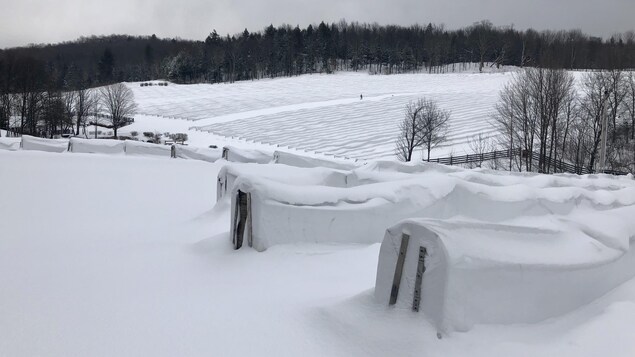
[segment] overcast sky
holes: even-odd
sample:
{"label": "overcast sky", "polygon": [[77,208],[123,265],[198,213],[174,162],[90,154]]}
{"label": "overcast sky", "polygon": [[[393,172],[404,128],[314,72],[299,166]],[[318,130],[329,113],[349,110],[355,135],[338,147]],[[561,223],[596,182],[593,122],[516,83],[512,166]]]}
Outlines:
{"label": "overcast sky", "polygon": [[402,25],[436,23],[451,28],[461,27],[483,19],[488,19],[496,25],[513,25],[520,29],[531,27],[538,29],[568,29],[579,28],[592,35],[609,36],[614,33],[633,29],[635,25],[635,0],[310,0],[137,0],[0,0],[0,48],[24,45],[32,43],[49,43],[75,39],[81,36],[113,34],[156,35],[160,37],[177,37],[202,40],[215,28],[221,35],[238,33],[247,27],[250,31],[259,30],[269,24],[279,25],[283,23],[304,26],[321,21],[333,22],[344,18],[349,21],[371,22]]}

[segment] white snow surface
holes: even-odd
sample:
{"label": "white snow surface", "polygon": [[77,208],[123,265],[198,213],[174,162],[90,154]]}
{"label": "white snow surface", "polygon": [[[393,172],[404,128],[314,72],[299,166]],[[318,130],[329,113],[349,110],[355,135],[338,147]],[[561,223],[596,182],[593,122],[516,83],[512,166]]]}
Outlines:
{"label": "white snow surface", "polygon": [[[450,332],[437,339],[437,327],[429,318],[406,309],[393,309],[374,297],[380,245],[370,242],[365,244],[335,243],[326,236],[318,243],[286,241],[259,252],[253,249],[232,250],[229,235],[230,209],[227,198],[217,201],[214,181],[227,161],[171,160],[158,158],[0,150],[0,184],[3,188],[0,204],[0,355],[13,356],[177,356],[468,356],[632,356],[635,351],[632,326],[635,321],[635,280],[631,280],[569,312],[530,323],[489,322],[472,326],[467,332]],[[553,231],[574,224],[557,239],[571,242],[570,250],[534,243],[536,248],[488,250],[474,242],[460,252],[500,261],[564,265],[609,259],[611,254],[629,251],[634,226],[630,219],[635,201],[633,177],[507,174],[481,170],[464,170],[433,165],[374,162],[351,172],[322,168],[301,168],[278,164],[231,164],[228,169],[240,181],[264,187],[267,199],[292,200],[294,204],[321,204],[345,198],[398,200],[419,193],[430,200],[419,199],[419,215],[436,212],[432,218],[476,224],[477,239],[496,249],[488,230],[505,224]],[[594,237],[595,244],[573,240],[575,230]]]}
{"label": "white snow surface", "polygon": [[121,135],[127,135],[132,131],[187,132],[192,145],[206,147],[210,145],[258,146],[269,151],[284,149],[304,151],[320,156],[329,155],[361,159],[372,159],[394,157],[394,142],[398,135],[398,124],[403,118],[406,103],[422,97],[438,100],[440,107],[451,111],[450,128],[445,146],[433,150],[431,157],[441,157],[471,153],[468,143],[477,132],[487,137],[496,133],[491,123],[491,117],[499,92],[511,77],[514,69],[493,73],[470,73],[373,75],[347,72],[328,75],[305,75],[297,77],[238,82],[231,84],[210,84],[156,86],[140,87],[138,83],[129,83],[140,109],[134,124],[120,130]]}

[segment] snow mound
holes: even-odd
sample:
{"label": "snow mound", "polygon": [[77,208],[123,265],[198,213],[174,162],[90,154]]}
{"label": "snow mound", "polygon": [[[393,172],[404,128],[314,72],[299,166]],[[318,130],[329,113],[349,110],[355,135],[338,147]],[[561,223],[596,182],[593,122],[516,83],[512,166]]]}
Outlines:
{"label": "snow mound", "polygon": [[185,146],[181,145],[174,145],[174,154],[176,158],[189,159],[205,161],[210,162],[214,162],[220,159],[222,155],[222,149],[217,149],[205,148]]}
{"label": "snow mound", "polygon": [[264,165],[252,163],[229,163],[221,168],[218,175],[217,186],[217,201],[226,196],[227,192],[232,190],[238,177],[253,177],[254,179],[265,178],[273,181],[296,185],[311,185],[337,187],[348,187],[347,179],[350,172],[320,167],[308,168],[300,168],[292,166],[276,165]]}
{"label": "snow mound", "polygon": [[0,137],[0,150],[17,151],[20,147],[21,138],[16,138]]}
{"label": "snow mound", "polygon": [[[580,224],[598,219],[610,220],[611,215],[604,211],[635,205],[635,186],[632,180],[588,179],[583,181],[573,176],[556,177],[557,188],[552,180],[534,175],[523,181],[520,176],[507,180],[497,180],[497,175],[458,169],[448,173],[437,165],[422,165],[429,172],[410,174],[393,170],[380,172],[371,164],[352,171],[283,167],[276,165],[231,166],[222,169],[218,181],[218,199],[224,198],[226,192],[231,194],[233,240],[237,235],[246,237],[254,248],[261,251],[274,245],[290,243],[381,243],[386,228],[404,219],[415,217],[446,219],[461,217],[477,221],[498,223],[540,217],[558,216],[562,217],[587,216]],[[628,249],[628,239],[608,234],[603,237],[603,244],[619,249]]]}
{"label": "snow mound", "polygon": [[263,164],[272,162],[273,157],[273,153],[256,149],[245,149],[232,146],[224,146],[222,153],[222,158],[226,160],[231,162],[248,163],[259,163]]}
{"label": "snow mound", "polygon": [[73,137],[69,142],[69,151],[76,153],[88,153],[111,154],[124,154],[126,150],[125,149],[126,144],[124,141],[109,139],[85,139]]}
{"label": "snow mound", "polygon": [[171,156],[171,146],[136,141],[126,140],[125,143],[125,147],[126,155],[143,156],[157,156],[161,157],[170,158]]}
{"label": "snow mound", "polygon": [[281,151],[274,151],[273,160],[275,163],[299,167],[313,168],[314,167],[322,167],[343,170],[351,170],[359,166],[354,161],[336,160],[338,159],[328,160],[326,159],[309,157]]}
{"label": "snow mound", "polygon": [[69,144],[69,140],[65,139],[50,139],[35,137],[27,135],[23,135],[21,141],[21,148],[24,150],[32,150],[50,152],[67,152]]}
{"label": "snow mound", "polygon": [[[392,302],[398,309],[420,309],[421,316],[430,320],[440,333],[469,330],[474,324],[503,324],[534,323],[572,311],[598,298],[635,275],[635,254],[631,246],[635,237],[635,223],[630,219],[635,213],[635,207],[631,206],[612,210],[612,216],[620,218],[609,221],[615,225],[609,231],[625,241],[625,246],[612,247],[599,232],[582,229],[584,215],[555,221],[547,216],[533,220],[531,225],[509,225],[460,220],[407,219],[388,229],[381,247],[375,289],[375,299],[387,305]],[[417,270],[420,259],[426,271],[417,280]],[[399,264],[400,250],[403,254],[404,260]]]}

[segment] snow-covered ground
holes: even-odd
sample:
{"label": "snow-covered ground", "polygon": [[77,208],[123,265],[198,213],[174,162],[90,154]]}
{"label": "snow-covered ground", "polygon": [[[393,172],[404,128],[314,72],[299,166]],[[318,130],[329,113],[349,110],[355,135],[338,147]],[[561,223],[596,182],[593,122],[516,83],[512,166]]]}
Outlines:
{"label": "snow-covered ground", "polygon": [[398,123],[403,119],[406,103],[422,97],[438,100],[440,107],[451,111],[450,128],[445,146],[433,150],[432,158],[471,153],[468,143],[476,134],[493,135],[495,131],[491,124],[491,117],[499,92],[511,77],[513,69],[507,71],[488,73],[474,73],[371,75],[364,73],[338,73],[331,75],[307,75],[296,77],[211,85],[205,84],[140,87],[139,83],[129,83],[139,107],[136,123],[120,132],[124,134],[132,131],[187,132],[192,145],[202,146],[231,144],[242,145],[247,141],[265,146],[279,146],[346,157],[362,159],[388,158],[394,156],[394,142],[398,134]]}
{"label": "snow-covered ground", "polygon": [[[363,245],[303,244],[275,245],[261,253],[251,249],[232,250],[229,240],[229,208],[226,201],[216,206],[216,177],[224,162],[208,163],[203,161],[72,153],[48,153],[33,151],[0,152],[0,301],[0,355],[5,356],[275,356],[628,356],[635,354],[632,325],[635,321],[635,280],[629,281],[590,304],[565,315],[533,324],[505,325],[477,325],[467,332],[454,332],[437,339],[435,328],[408,310],[390,309],[373,298],[380,244]],[[526,182],[522,176],[468,174],[476,180],[488,179],[511,187]],[[598,198],[610,197],[611,186],[603,192],[598,185]],[[551,183],[556,191],[560,181],[538,180]]]}

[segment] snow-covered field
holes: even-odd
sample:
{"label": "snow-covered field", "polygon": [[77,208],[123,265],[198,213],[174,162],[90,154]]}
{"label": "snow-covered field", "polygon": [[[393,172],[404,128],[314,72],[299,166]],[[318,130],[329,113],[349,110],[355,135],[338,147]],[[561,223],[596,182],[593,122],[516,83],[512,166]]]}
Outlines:
{"label": "snow-covered field", "polygon": [[[632,325],[635,321],[635,279],[628,282],[591,303],[565,315],[530,324],[502,325],[477,325],[467,332],[452,332],[438,340],[434,326],[407,309],[391,309],[373,297],[380,244],[289,244],[273,246],[261,253],[251,249],[232,250],[229,235],[229,208],[226,200],[216,205],[216,177],[224,162],[208,163],[203,161],[72,153],[47,153],[35,151],[0,151],[0,316],[0,356],[8,356],[338,356],[632,356],[635,350]],[[511,191],[530,182],[552,185],[553,193],[579,190],[558,187],[563,181],[465,173],[476,182],[488,179],[492,186],[509,186]],[[616,188],[592,178],[579,179],[579,187],[588,187],[599,201],[608,202],[613,198],[626,205],[632,197],[611,197]],[[580,204],[580,208],[593,212],[594,205]]]}
{"label": "snow-covered field", "polygon": [[440,107],[452,111],[447,143],[433,151],[432,157],[438,157],[471,153],[467,143],[478,133],[488,136],[494,133],[490,118],[500,90],[511,77],[512,71],[488,73],[410,74],[375,76],[364,73],[339,73],[331,75],[307,75],[296,77],[211,85],[206,84],[139,87],[139,83],[131,83],[139,109],[135,124],[121,132],[138,131],[187,132],[193,145],[205,146],[229,143],[240,145],[247,141],[274,147],[281,146],[307,151],[360,159],[386,158],[394,156],[394,141],[398,134],[398,123],[403,117],[406,103],[422,97],[438,100]]}

